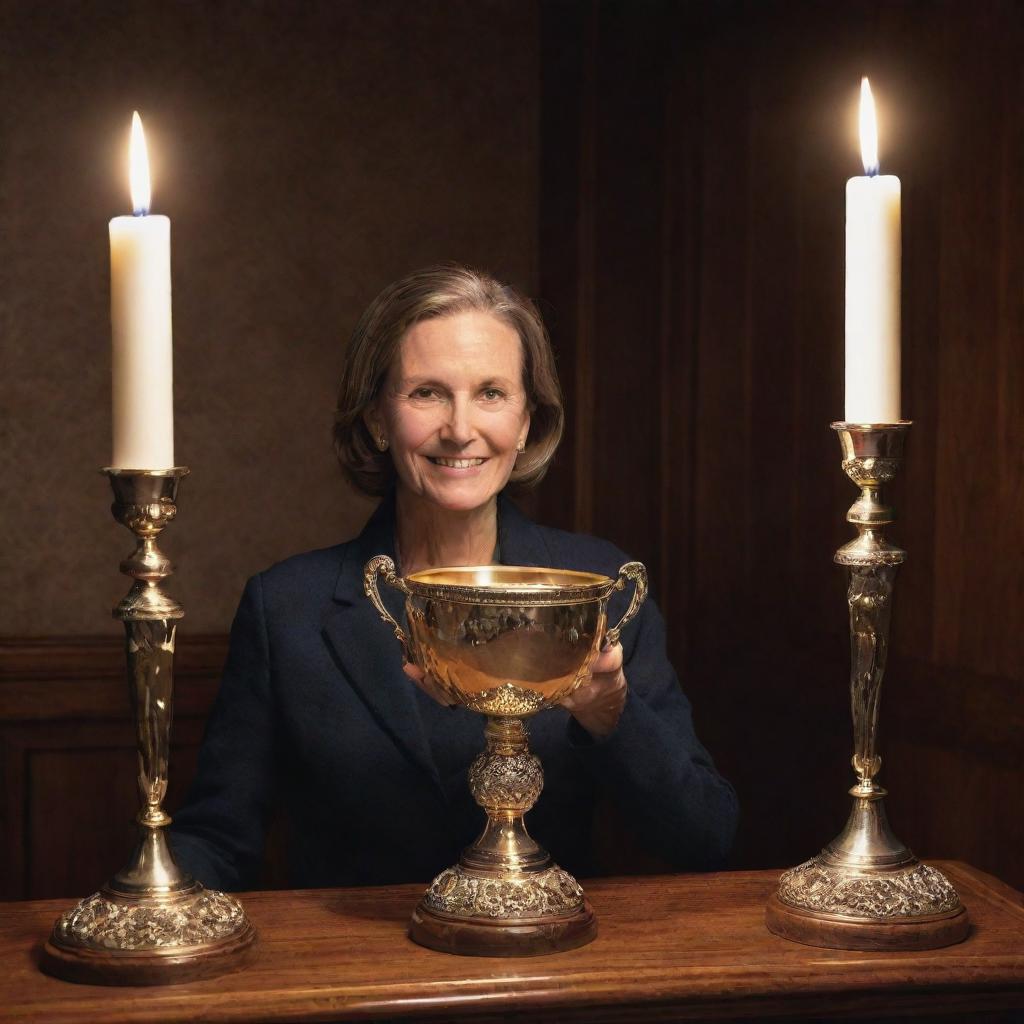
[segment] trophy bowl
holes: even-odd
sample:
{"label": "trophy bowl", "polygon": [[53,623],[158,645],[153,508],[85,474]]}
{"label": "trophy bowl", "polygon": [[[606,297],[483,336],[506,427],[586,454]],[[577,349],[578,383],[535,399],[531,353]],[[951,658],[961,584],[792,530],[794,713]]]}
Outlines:
{"label": "trophy bowl", "polygon": [[[526,832],[524,816],[541,794],[544,776],[538,758],[530,752],[525,719],[569,696],[589,675],[590,666],[602,647],[617,642],[622,628],[636,615],[648,592],[646,568],[638,561],[624,564],[615,579],[600,574],[548,568],[499,565],[437,568],[400,578],[390,557],[377,555],[364,566],[365,591],[384,621],[392,626],[406,659],[428,673],[451,700],[486,716],[486,747],[469,768],[470,791],[488,816],[482,833],[462,854],[459,862],[436,877],[414,912],[408,933],[419,945],[463,955],[517,956],[559,951],[586,944],[597,935],[596,919],[581,886]],[[378,592],[378,577],[404,594],[408,633],[387,611]],[[607,628],[607,605],[611,594],[631,582],[635,588],[627,612],[613,628]]]}

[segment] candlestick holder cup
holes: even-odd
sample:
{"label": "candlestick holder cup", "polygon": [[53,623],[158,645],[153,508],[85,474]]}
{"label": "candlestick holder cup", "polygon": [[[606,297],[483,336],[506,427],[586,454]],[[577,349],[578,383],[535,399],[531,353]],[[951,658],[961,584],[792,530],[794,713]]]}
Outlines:
{"label": "candlestick holder cup", "polygon": [[136,550],[120,564],[121,571],[134,580],[128,593],[112,612],[125,626],[128,683],[137,730],[139,782],[142,806],[137,818],[141,837],[129,861],[106,885],[60,917],[44,947],[42,964],[47,973],[78,982],[124,985],[168,984],[216,975],[241,965],[256,935],[237,899],[203,887],[177,866],[164,834],[172,818],[161,808],[167,787],[173,692],[173,658],[177,621],[185,614],[181,606],[161,589],[161,583],[172,571],[172,564],[157,548],[157,536],[176,516],[178,483],[189,471],[183,467],[164,471],[106,469],[114,492],[113,515],[136,536]]}
{"label": "candlestick holder cup", "polygon": [[[580,885],[527,832],[523,817],[539,798],[544,781],[540,761],[529,749],[526,722],[533,715],[570,695],[587,677],[591,663],[604,643],[615,644],[623,627],[637,613],[647,594],[647,573],[641,562],[623,564],[616,579],[597,574],[535,567],[495,566],[434,569],[399,578],[393,560],[380,554],[365,565],[365,591],[384,620],[391,625],[407,659],[429,674],[451,700],[486,716],[486,747],[469,768],[469,789],[488,817],[480,837],[461,854],[460,862],[437,875],[413,914],[408,934],[416,943],[446,952],[466,955],[521,956],[567,950],[590,942],[598,933],[593,911]],[[405,595],[408,634],[386,610],[377,588],[378,575]],[[624,616],[616,626],[607,630],[607,605],[610,595],[631,581],[635,588]]]}
{"label": "candlestick holder cup", "polygon": [[854,803],[845,828],[818,856],[784,873],[766,911],[767,928],[784,937],[810,945],[859,950],[937,948],[964,940],[969,930],[969,919],[955,889],[941,872],[920,862],[892,831],[882,802],[887,791],[875,781],[882,763],[877,751],[880,688],[886,664],[895,576],[907,553],[886,540],[883,530],[894,521],[894,510],[882,500],[883,487],[897,475],[910,421],[887,424],[833,423],[842,445],[844,471],[862,491],[846,516],[859,535],[837,551],[834,561],[848,569],[851,643],[851,703],[854,737],[853,767],[858,780],[850,791]]}

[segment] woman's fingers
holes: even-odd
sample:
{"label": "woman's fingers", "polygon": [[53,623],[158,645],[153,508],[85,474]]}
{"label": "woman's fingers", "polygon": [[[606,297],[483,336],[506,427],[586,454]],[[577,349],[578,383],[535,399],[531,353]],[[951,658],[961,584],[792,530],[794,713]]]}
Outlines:
{"label": "woman's fingers", "polygon": [[621,669],[623,662],[623,653],[621,643],[616,643],[598,654],[591,666],[591,675],[596,676],[616,673]]}
{"label": "woman's fingers", "polygon": [[416,665],[410,662],[403,663],[403,670],[410,679],[418,684],[424,680],[426,673]]}

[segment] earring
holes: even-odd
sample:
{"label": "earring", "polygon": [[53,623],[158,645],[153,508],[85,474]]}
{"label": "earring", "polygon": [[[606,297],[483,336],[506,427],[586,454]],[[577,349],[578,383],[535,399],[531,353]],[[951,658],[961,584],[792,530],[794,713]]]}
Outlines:
{"label": "earring", "polygon": [[377,445],[380,451],[383,452],[388,449],[389,445],[387,438],[382,435],[378,438]]}
{"label": "earring", "polygon": [[526,445],[525,440],[521,439],[517,445],[517,452],[521,453],[525,453]]}

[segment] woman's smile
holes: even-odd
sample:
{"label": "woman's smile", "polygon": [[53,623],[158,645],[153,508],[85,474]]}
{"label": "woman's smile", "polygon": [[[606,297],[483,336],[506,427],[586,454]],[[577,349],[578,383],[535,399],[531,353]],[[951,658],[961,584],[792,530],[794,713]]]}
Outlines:
{"label": "woman's smile", "polygon": [[426,456],[427,460],[434,465],[444,469],[463,471],[475,469],[488,461],[486,458],[479,457],[461,458]]}

